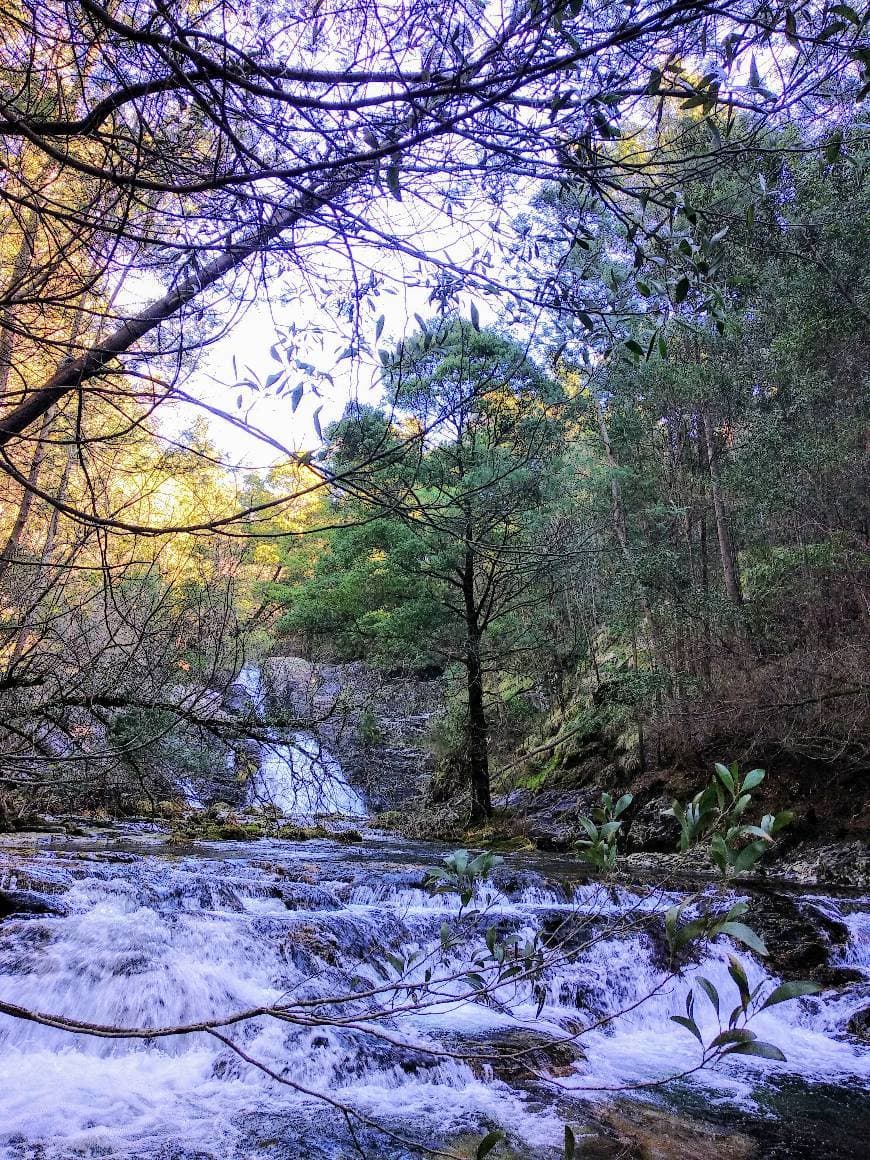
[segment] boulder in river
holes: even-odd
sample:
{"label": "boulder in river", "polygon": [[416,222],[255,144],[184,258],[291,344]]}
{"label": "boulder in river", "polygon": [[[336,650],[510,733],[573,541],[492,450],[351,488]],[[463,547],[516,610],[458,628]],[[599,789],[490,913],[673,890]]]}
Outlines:
{"label": "boulder in river", "polygon": [[870,1005],[855,1013],[849,1021],[847,1027],[848,1033],[863,1041],[870,1043]]}
{"label": "boulder in river", "polygon": [[55,898],[46,897],[35,892],[24,890],[0,891],[0,919],[14,915],[54,915],[63,916],[68,912],[66,906]]}

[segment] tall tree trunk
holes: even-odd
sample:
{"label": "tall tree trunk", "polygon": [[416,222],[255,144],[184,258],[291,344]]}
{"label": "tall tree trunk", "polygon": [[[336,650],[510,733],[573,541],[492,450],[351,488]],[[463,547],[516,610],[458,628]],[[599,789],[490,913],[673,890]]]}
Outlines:
{"label": "tall tree trunk", "polygon": [[701,672],[705,690],[709,689],[711,684],[712,642],[709,601],[709,574],[707,534],[707,515],[703,512],[700,519],[699,533],[701,564],[701,577],[703,608],[703,637]]}
{"label": "tall tree trunk", "polygon": [[48,450],[46,442],[53,419],[53,411],[49,411],[45,416],[40,434],[37,438],[28,474],[28,484],[23,489],[17,512],[8,536],[0,554],[0,581],[5,576],[20,546],[33,504],[34,492],[38,485],[40,472]]}
{"label": "tall tree trunk", "polygon": [[485,712],[483,670],[481,658],[481,632],[474,588],[475,574],[475,559],[470,521],[466,521],[465,555],[462,580],[465,612],[468,721],[468,753],[471,799],[471,821],[485,820],[492,814],[488,753],[488,725]]}
{"label": "tall tree trunk", "polygon": [[728,515],[721,487],[712,422],[709,411],[705,409],[703,413],[703,423],[707,456],[707,465],[710,477],[711,491],[726,592],[730,601],[739,607],[744,603],[738,568],[728,522]]}
{"label": "tall tree trunk", "polygon": [[0,312],[0,396],[5,396],[9,380],[14,342],[12,324],[12,304],[32,256],[35,227],[35,211],[31,211],[26,220],[17,252],[13,262],[10,281],[4,293],[6,304]]}
{"label": "tall tree trunk", "polygon": [[615,535],[624,553],[628,554],[628,545],[627,528],[620,484],[616,473],[619,467],[619,462],[614,452],[608,429],[603,407],[596,400],[595,407],[599,428],[608,464],[611,470],[612,520]]}

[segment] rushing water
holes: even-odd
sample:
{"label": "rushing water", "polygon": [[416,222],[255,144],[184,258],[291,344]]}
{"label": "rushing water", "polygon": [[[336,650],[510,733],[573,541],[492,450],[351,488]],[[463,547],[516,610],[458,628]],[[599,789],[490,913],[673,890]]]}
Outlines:
{"label": "rushing water", "polygon": [[[685,896],[678,890],[615,887],[581,880],[571,859],[512,857],[462,910],[456,893],[433,894],[423,887],[424,869],[440,862],[445,849],[372,835],[353,847],[338,841],[173,844],[156,830],[116,826],[106,837],[0,851],[1,912],[19,909],[0,921],[0,1002],[106,1029],[158,1031],[218,1020],[211,1032],[127,1037],[88,1035],[0,1014],[0,1160],[133,1160],[341,1160],[353,1156],[405,1160],[437,1147],[465,1157],[492,1127],[503,1130],[516,1158],[561,1157],[565,1122],[574,1123],[579,1140],[602,1131],[601,1109],[629,1089],[683,1116],[753,1130],[767,1157],[866,1156],[864,1131],[870,1132],[870,1051],[844,1032],[850,1016],[870,1003],[870,901],[815,897],[803,903],[849,929],[838,959],[864,981],[762,1012],[752,1026],[786,1053],[787,1063],[738,1057],[660,1088],[644,1087],[695,1068],[700,1048],[691,1035],[671,1021],[699,972],[715,984],[727,1012],[737,999],[723,939],[673,977],[662,945],[662,911]],[[327,813],[363,818],[366,806],[333,757],[305,733],[264,743],[248,801],[300,819]],[[540,951],[539,969],[492,985],[493,949],[511,942]],[[258,669],[248,666],[237,683],[244,711],[261,715],[266,701]],[[777,982],[751,955],[744,955],[751,987]],[[706,1040],[717,1032],[711,1006],[699,1003],[697,1013]],[[809,1145],[797,1147],[794,1124],[810,1123]],[[282,1018],[260,1013],[227,1024],[229,1015],[278,1008]]]}
{"label": "rushing water", "polygon": [[[321,815],[339,815],[364,818],[367,812],[362,796],[347,780],[339,762],[312,733],[295,731],[289,739],[276,731],[271,740],[262,745],[259,767],[249,786],[249,803],[256,806],[270,806],[286,817],[306,820]],[[259,665],[249,664],[243,667],[234,685],[246,700],[249,708],[255,716],[263,716],[267,699]],[[195,807],[203,803],[188,796],[188,802]]]}
{"label": "rushing water", "polygon": [[[681,1009],[688,981],[701,969],[730,1001],[735,991],[727,972],[726,946],[716,947],[682,979],[670,983],[646,919],[676,896],[579,882],[571,900],[557,881],[566,865],[513,862],[480,888],[474,903],[481,916],[457,921],[458,898],[421,890],[421,870],[439,860],[444,851],[375,836],[353,849],[331,841],[169,846],[161,837],[118,833],[109,839],[0,855],[3,888],[33,891],[54,912],[7,917],[0,925],[0,999],[40,1011],[123,1028],[176,1026],[261,1006],[289,1004],[295,1024],[259,1017],[223,1030],[233,1043],[294,1086],[271,1079],[209,1034],[138,1040],[101,1040],[0,1016],[0,1156],[7,1160],[55,1160],[72,1157],[139,1157],[156,1160],[357,1156],[341,1103],[410,1142],[377,1136],[371,1123],[350,1119],[360,1148],[372,1158],[422,1155],[415,1142],[451,1144],[501,1126],[521,1156],[557,1157],[565,1121],[580,1123],[602,1090],[657,1079],[693,1066],[698,1044],[667,1017]],[[804,1102],[816,1088],[844,1114],[855,1116],[870,1085],[870,1052],[843,1033],[850,1014],[870,1002],[870,917],[867,905],[828,898],[811,903],[843,917],[853,935],[841,959],[868,972],[864,984],[771,1009],[757,1020],[756,1031],[785,1050],[787,1064],[737,1058],[665,1090],[670,1106],[720,1108],[720,1115],[765,1117],[795,1082]],[[455,974],[488,925],[523,938],[549,931],[566,953],[553,956],[538,986],[506,984],[482,1003]],[[417,997],[395,986],[409,950],[421,956],[402,978],[421,987]],[[444,921],[463,936],[456,947],[441,951]],[[558,1068],[535,1052],[556,1040]],[[752,985],[765,979],[763,968],[746,955]],[[500,1066],[492,1053],[507,1044],[516,1056]],[[861,1155],[844,1144],[818,1155]],[[643,994],[648,1001],[620,1015]],[[346,996],[339,1006],[317,1001]]]}

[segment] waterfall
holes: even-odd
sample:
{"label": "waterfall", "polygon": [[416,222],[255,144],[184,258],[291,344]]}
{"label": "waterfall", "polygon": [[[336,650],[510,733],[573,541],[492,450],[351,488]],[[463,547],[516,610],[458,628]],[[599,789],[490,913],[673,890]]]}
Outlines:
{"label": "waterfall", "polygon": [[[44,899],[48,912],[14,915],[0,922],[0,999],[43,1011],[113,1026],[171,1026],[281,1002],[307,1002],[298,1023],[256,1018],[225,1031],[246,1053],[294,1083],[346,1103],[405,1137],[430,1145],[503,1127],[517,1156],[542,1159],[557,1154],[565,1120],[582,1123],[605,1088],[657,1079],[694,1066],[698,1044],[668,1017],[683,1010],[686,991],[699,973],[714,981],[728,1010],[737,998],[727,967],[728,942],[715,943],[677,979],[667,980],[659,946],[638,917],[655,916],[679,895],[581,884],[569,899],[561,885],[529,870],[482,884],[474,901],[480,915],[461,926],[456,895],[431,895],[421,888],[423,868],[441,855],[406,843],[378,839],[353,852],[333,842],[227,844],[222,853],[183,858],[128,838],[112,847],[75,846],[16,859],[0,854],[0,887]],[[344,1116],[305,1092],[278,1085],[207,1034],[135,1041],[91,1038],[0,1016],[0,1158],[6,1160],[68,1160],[71,1156],[163,1160],[243,1160],[254,1155],[336,1159],[351,1155]],[[700,1101],[749,1110],[762,1107],[781,1076],[848,1092],[870,1087],[870,1051],[843,1034],[851,1013],[870,1002],[870,969],[863,984],[771,1009],[757,1020],[756,1030],[785,1051],[788,1063],[736,1058],[688,1080]],[[537,934],[577,952],[552,958],[538,987],[508,980],[483,1002],[458,978],[489,925],[523,940]],[[542,1080],[529,1084],[491,1063],[499,1044],[521,1044],[543,1042]],[[421,1153],[386,1142],[360,1126],[368,1155],[403,1160]],[[424,998],[411,1003],[407,989],[391,990],[396,956],[415,955],[403,979]],[[859,938],[866,936],[868,905],[849,903],[849,926]],[[743,954],[752,986],[776,981],[761,962]],[[558,1087],[547,1094],[546,1043],[559,1054]],[[442,949],[443,923],[462,933],[456,945]],[[843,958],[865,964],[866,947],[853,946]],[[712,1013],[697,1004],[705,1033],[714,1031]]]}
{"label": "waterfall", "polygon": [[[321,815],[368,816],[365,804],[359,792],[349,784],[337,759],[311,733],[295,732],[287,739],[275,731],[260,746],[259,768],[250,782],[249,801],[251,805],[270,806],[287,818],[308,819]],[[249,664],[243,667],[234,686],[242,690],[255,714],[261,717],[267,704],[260,666]]]}
{"label": "waterfall", "polygon": [[271,805],[286,817],[308,818],[321,814],[333,814],[357,817],[368,816],[362,797],[347,781],[337,760],[320,746],[316,738],[308,734],[296,733],[292,744],[265,743],[261,746],[260,765],[251,785],[251,799],[253,803]]}

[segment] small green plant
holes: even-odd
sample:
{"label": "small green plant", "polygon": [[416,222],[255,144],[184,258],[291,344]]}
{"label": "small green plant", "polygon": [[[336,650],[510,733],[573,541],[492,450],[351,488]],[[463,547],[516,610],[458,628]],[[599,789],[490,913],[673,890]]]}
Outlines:
{"label": "small green plant", "polygon": [[775,834],[793,820],[793,813],[789,811],[765,815],[757,825],[743,823],[742,818],[752,801],[752,791],[760,785],[766,775],[762,768],[752,769],[741,778],[737,762],[727,766],[715,762],[713,781],[684,806],[674,799],[670,811],[680,825],[679,849],[683,851],[709,837],[711,861],[724,875],[749,870],[767,851],[773,842]]}
{"label": "small green plant", "polygon": [[747,946],[761,956],[767,956],[767,948],[759,936],[748,926],[739,920],[748,913],[748,905],[744,902],[735,903],[726,913],[701,913],[686,922],[681,922],[690,903],[686,902],[669,909],[664,916],[665,932],[672,959],[676,954],[690,943],[699,939],[709,940],[721,935],[726,935]]}
{"label": "small green plant", "polygon": [[362,713],[359,722],[359,736],[363,746],[370,747],[380,744],[384,739],[384,734],[375,715],[370,708],[365,708]]}
{"label": "small green plant", "polygon": [[719,993],[712,981],[700,976],[695,980],[712,1007],[718,1023],[718,1032],[707,1044],[695,1017],[695,993],[691,989],[686,997],[685,1014],[670,1016],[671,1020],[684,1027],[698,1040],[703,1052],[702,1067],[729,1055],[747,1055],[783,1061],[787,1058],[776,1045],[760,1040],[748,1024],[755,1014],[795,998],[819,993],[822,989],[819,985],[806,981],[795,981],[779,984],[763,999],[761,994],[766,985],[764,981],[751,990],[744,968],[738,959],[729,955],[729,974],[738,988],[739,1002],[727,1016],[723,1012]]}
{"label": "small green plant", "polygon": [[458,893],[463,908],[471,902],[476,884],[488,877],[492,870],[503,863],[503,858],[488,851],[472,857],[468,850],[459,849],[446,856],[441,866],[431,870],[426,874],[425,885],[431,894]]}
{"label": "small green plant", "polygon": [[576,841],[575,848],[579,857],[602,871],[609,872],[615,868],[618,850],[618,840],[622,825],[621,816],[633,801],[633,794],[623,794],[615,803],[610,793],[602,793],[600,806],[593,809],[591,817],[584,815],[579,818],[579,822],[588,837]]}

